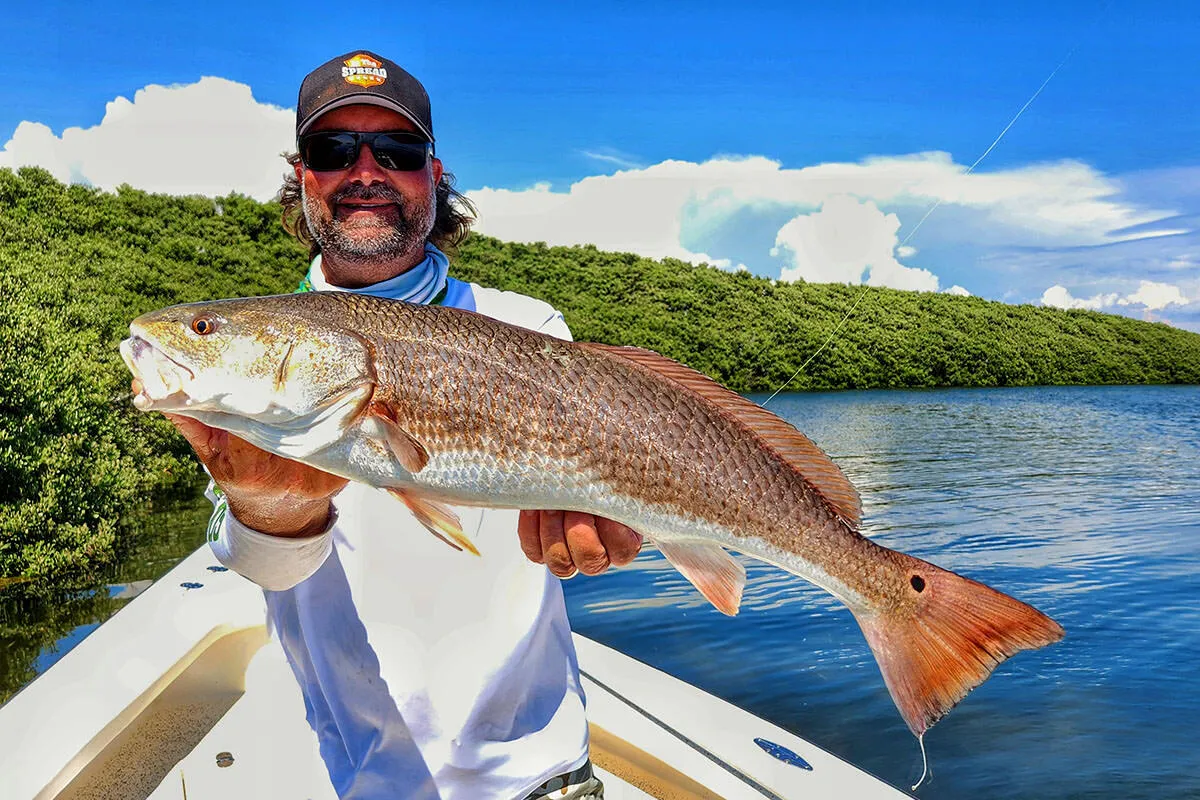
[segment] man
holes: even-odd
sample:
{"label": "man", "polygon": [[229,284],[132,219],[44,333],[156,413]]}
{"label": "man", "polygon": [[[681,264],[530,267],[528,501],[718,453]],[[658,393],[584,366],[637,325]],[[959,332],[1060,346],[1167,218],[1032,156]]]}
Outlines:
{"label": "man", "polygon": [[[182,417],[173,418],[213,478],[210,538],[220,561],[264,587],[270,621],[303,692],[307,712],[335,789],[342,798],[413,797],[470,798],[599,798],[603,791],[590,772],[582,693],[560,585],[552,575],[592,574],[635,557],[641,537],[618,523],[569,512],[460,509],[463,528],[484,554],[480,558],[454,551],[422,529],[405,507],[387,494],[269,454],[223,432]],[[570,336],[561,314],[540,300],[463,283],[447,276],[448,262],[441,249],[461,242],[473,218],[435,154],[429,99],[418,80],[373,52],[356,51],[337,58],[311,72],[301,85],[297,109],[298,154],[281,195],[288,229],[310,244],[314,257],[302,289],[355,291],[421,303],[453,305],[562,337]]]}

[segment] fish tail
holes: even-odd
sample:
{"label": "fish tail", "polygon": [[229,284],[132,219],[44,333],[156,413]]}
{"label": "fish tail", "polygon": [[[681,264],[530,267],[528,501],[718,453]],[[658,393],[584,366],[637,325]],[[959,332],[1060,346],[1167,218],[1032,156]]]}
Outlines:
{"label": "fish tail", "polygon": [[915,558],[901,555],[905,592],[903,601],[886,609],[858,610],[854,613],[875,656],[893,700],[913,734],[919,737],[985,679],[999,664],[1019,651],[1038,648],[1059,641],[1065,633],[1061,625],[1032,607],[987,586]]}

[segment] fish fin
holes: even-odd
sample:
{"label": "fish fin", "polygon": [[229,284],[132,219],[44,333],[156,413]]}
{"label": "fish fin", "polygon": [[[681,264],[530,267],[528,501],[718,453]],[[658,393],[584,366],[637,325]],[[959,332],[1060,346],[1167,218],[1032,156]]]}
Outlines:
{"label": "fish fin", "polygon": [[904,557],[909,570],[908,589],[912,595],[892,612],[853,610],[878,663],[891,696],[913,734],[920,737],[966,695],[985,680],[999,664],[1019,651],[1038,648],[1059,641],[1065,633],[1058,623],[1032,607],[987,586],[915,558]]}
{"label": "fish fin", "polygon": [[739,609],[745,580],[745,569],[739,561],[717,544],[703,541],[668,542],[654,541],[657,546],[667,560],[677,569],[721,612],[730,616],[736,615]]}
{"label": "fish fin", "polygon": [[472,541],[463,533],[459,517],[449,506],[413,491],[388,487],[387,491],[406,505],[421,524],[438,538],[457,550],[465,550],[477,556],[481,555]]}
{"label": "fish fin", "polygon": [[830,505],[839,516],[856,529],[861,521],[861,501],[857,492],[841,470],[823,450],[791,425],[766,409],[727,389],[707,376],[680,363],[652,351],[639,348],[577,342],[577,345],[631,361],[698,394],[713,404],[727,416],[749,430],[763,444],[794,468],[807,484]]}
{"label": "fish fin", "polygon": [[414,437],[398,423],[391,408],[382,403],[373,403],[369,411],[383,431],[388,447],[407,471],[412,474],[417,474],[427,465],[429,458],[428,452],[422,443]]}

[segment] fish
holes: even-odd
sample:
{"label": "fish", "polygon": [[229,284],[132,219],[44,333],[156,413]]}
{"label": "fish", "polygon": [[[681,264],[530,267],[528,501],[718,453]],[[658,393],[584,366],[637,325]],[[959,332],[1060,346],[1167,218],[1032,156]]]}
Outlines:
{"label": "fish", "polygon": [[857,490],[829,456],[787,421],[677,361],[641,348],[562,340],[457,308],[416,305],[351,293],[312,292],[184,304],[150,312],[135,319],[119,350],[141,387],[132,401],[137,409],[184,415],[241,437],[265,450],[389,492],[403,502],[426,529],[452,546],[478,554],[452,506],[575,510],[615,520],[643,534],[717,609],[729,616],[738,613],[746,571],[731,549],[805,578],[845,603],[862,630],[895,705],[918,739],[1008,657],[1061,640],[1065,630],[1046,614],[991,587],[874,542],[861,533],[862,507]]}

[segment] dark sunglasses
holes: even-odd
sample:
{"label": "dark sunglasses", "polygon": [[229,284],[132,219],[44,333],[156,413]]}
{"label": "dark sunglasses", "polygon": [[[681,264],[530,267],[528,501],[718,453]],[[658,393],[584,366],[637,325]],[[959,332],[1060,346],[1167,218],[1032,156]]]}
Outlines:
{"label": "dark sunglasses", "polygon": [[305,167],[315,171],[336,171],[348,168],[357,161],[362,144],[369,146],[376,162],[385,169],[396,171],[414,171],[424,168],[433,144],[418,134],[407,132],[380,132],[320,131],[306,134],[299,139],[299,152]]}

